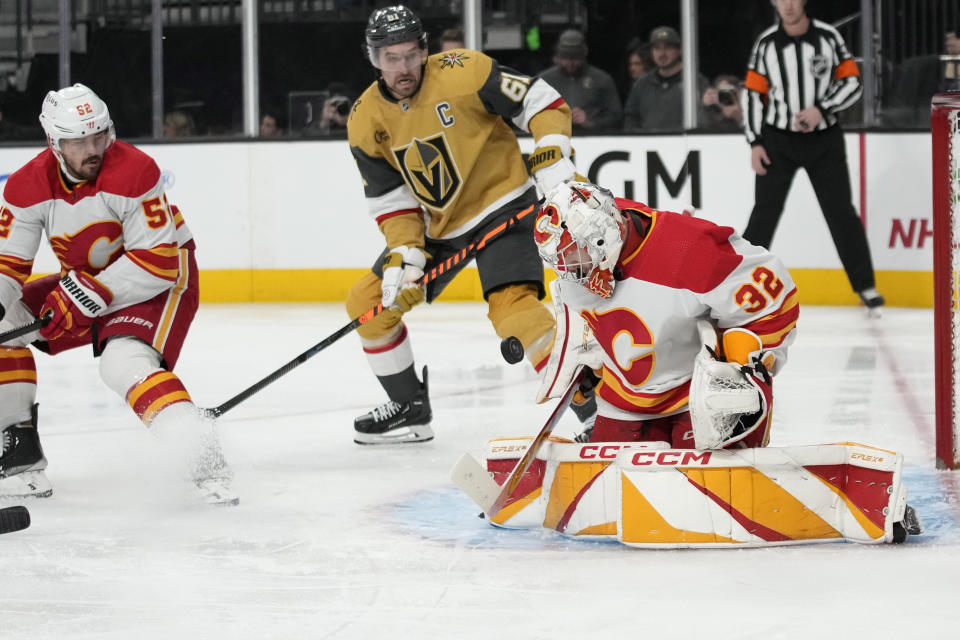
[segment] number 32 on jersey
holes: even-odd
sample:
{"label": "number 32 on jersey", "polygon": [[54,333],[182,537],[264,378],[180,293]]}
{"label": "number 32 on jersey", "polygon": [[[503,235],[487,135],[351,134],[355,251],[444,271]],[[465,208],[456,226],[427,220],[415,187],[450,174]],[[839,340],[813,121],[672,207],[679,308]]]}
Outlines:
{"label": "number 32 on jersey", "polygon": [[738,288],[734,295],[737,304],[750,313],[756,313],[762,310],[771,302],[777,299],[784,289],[784,284],[773,271],[766,267],[758,266],[751,272],[752,282],[745,283]]}

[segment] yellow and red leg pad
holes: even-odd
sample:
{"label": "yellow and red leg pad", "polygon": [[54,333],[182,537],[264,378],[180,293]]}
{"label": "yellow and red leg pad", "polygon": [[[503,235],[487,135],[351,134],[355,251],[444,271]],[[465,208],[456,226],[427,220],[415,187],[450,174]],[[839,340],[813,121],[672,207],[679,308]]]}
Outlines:
{"label": "yellow and red leg pad", "polygon": [[159,412],[172,405],[181,402],[191,402],[191,399],[182,382],[174,373],[167,371],[159,371],[149,375],[146,379],[130,388],[126,395],[126,401],[140,419],[148,426]]}
{"label": "yellow and red leg pad", "polygon": [[[903,519],[908,491],[901,481],[903,460],[901,454],[854,443],[731,450],[672,449],[665,443],[592,442],[584,444],[555,441],[545,444],[505,508],[491,518],[491,523],[508,528],[546,527],[571,536],[611,537],[631,546],[654,548],[708,547],[730,548],[838,541],[878,543],[893,541],[893,523]],[[491,440],[486,451],[487,468],[501,484],[529,444],[530,438]]]}
{"label": "yellow and red leg pad", "polygon": [[10,425],[29,419],[36,396],[37,374],[34,358],[29,348],[12,348],[0,347],[0,429]]}
{"label": "yellow and red leg pad", "polygon": [[547,308],[538,298],[538,287],[530,284],[517,284],[504,287],[488,294],[488,316],[498,336],[502,339],[513,336],[519,339],[524,348],[525,355],[535,370],[540,371],[546,364],[552,347],[555,324],[553,316]]}

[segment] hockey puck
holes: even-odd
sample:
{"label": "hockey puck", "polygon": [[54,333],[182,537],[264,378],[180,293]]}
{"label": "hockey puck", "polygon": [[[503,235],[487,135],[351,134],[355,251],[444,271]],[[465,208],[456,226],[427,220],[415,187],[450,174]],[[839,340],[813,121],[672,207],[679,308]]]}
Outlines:
{"label": "hockey puck", "polygon": [[520,340],[516,336],[511,336],[506,338],[502,341],[500,346],[502,355],[506,362],[510,364],[515,364],[521,362],[524,356],[524,349]]}
{"label": "hockey puck", "polygon": [[13,506],[0,509],[0,534],[13,532],[25,529],[31,524],[30,515],[26,507],[22,506]]}

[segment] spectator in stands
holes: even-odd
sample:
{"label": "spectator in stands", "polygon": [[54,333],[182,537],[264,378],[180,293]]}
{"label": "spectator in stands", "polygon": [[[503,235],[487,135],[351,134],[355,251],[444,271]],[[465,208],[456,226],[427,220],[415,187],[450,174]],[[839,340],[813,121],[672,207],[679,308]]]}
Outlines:
{"label": "spectator in stands", "polygon": [[[649,40],[650,49],[655,69],[635,81],[627,98],[624,109],[625,123],[623,127],[627,130],[650,130],[678,129],[683,126],[683,91],[682,87],[683,67],[680,35],[674,28],[667,26],[656,27],[651,33]],[[701,74],[697,76],[698,96],[702,95],[711,83]]]}
{"label": "spectator in stands", "polygon": [[956,91],[960,90],[960,39],[954,31],[949,31],[945,34],[944,49],[946,56],[958,56],[958,59],[953,59],[943,60],[940,66],[941,71],[938,91]]}
{"label": "spectator in stands", "polygon": [[[937,54],[910,57],[904,60],[891,71],[890,90],[884,101],[883,119],[885,124],[892,126],[913,126],[930,128],[930,99],[936,92],[960,90],[960,61],[943,59]],[[951,30],[944,34],[944,56],[960,56],[960,42],[955,31]]]}
{"label": "spectator in stands", "polygon": [[622,120],[622,112],[615,83],[608,73],[586,62],[588,49],[584,35],[579,31],[571,29],[561,33],[555,48],[554,65],[541,74],[542,79],[557,90],[572,110],[573,132],[620,129]]}
{"label": "spectator in stands", "polygon": [[196,135],[196,130],[193,118],[187,112],[176,110],[166,114],[163,125],[163,133],[165,138],[190,137]]}
{"label": "spectator in stands", "polygon": [[638,78],[652,70],[654,67],[649,44],[645,43],[631,50],[628,55],[628,74],[632,82],[635,82]]}
{"label": "spectator in stands", "polygon": [[718,75],[713,85],[704,92],[702,100],[704,117],[700,124],[702,128],[710,131],[731,132],[742,132],[744,126],[741,99],[742,84],[734,75]]}
{"label": "spectator in stands", "polygon": [[450,28],[444,30],[441,34],[439,42],[439,51],[442,52],[454,49],[461,49],[465,48],[465,42],[463,30],[460,28]]}
{"label": "spectator in stands", "polygon": [[326,90],[329,96],[324,102],[319,119],[315,119],[307,124],[303,131],[303,135],[318,135],[345,134],[347,122],[354,100],[354,93],[344,83],[334,82],[329,84]]}
{"label": "spectator in stands", "polygon": [[280,138],[284,136],[284,130],[279,117],[272,111],[263,112],[259,127],[259,134],[261,138]]}

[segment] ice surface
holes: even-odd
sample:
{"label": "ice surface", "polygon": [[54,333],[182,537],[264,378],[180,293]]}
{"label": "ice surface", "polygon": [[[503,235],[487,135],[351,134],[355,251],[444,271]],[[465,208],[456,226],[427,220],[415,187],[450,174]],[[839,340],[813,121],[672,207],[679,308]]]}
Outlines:
{"label": "ice surface", "polygon": [[[531,403],[538,383],[527,365],[505,365],[481,304],[439,304],[415,310],[407,317],[419,364],[429,364],[436,439],[428,443],[365,448],[352,443],[352,419],[384,399],[362,356],[356,336],[351,334],[219,419],[241,504],[231,509],[198,505],[161,447],[98,379],[96,364],[86,348],[52,358],[39,354],[41,435],[49,460],[54,497],[26,502],[34,519],[30,530],[0,536],[0,564],[5,579],[0,594],[0,638],[552,638],[847,638],[954,637],[960,620],[955,604],[960,593],[960,476],[933,470],[934,380],[931,310],[886,309],[878,321],[856,308],[802,308],[798,340],[776,385],[773,445],[852,441],[904,452],[911,497],[929,532],[900,546],[837,544],[746,550],[644,551],[613,543],[582,542],[543,531],[512,532],[491,528],[448,480],[448,470],[464,450],[479,454],[487,438],[534,434],[553,407]],[[216,406],[332,333],[349,320],[339,305],[203,305],[177,370],[200,406]],[[578,424],[571,413],[557,429],[557,435],[573,435]]]}

